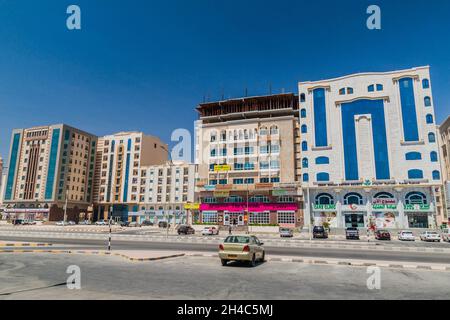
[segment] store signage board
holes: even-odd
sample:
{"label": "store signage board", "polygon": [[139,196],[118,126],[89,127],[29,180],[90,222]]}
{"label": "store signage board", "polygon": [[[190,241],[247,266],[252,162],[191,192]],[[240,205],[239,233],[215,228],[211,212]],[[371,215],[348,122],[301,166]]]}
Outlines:
{"label": "store signage board", "polygon": [[313,210],[322,211],[335,211],[336,209],[336,205],[334,204],[314,204],[313,206]]}
{"label": "store signage board", "polygon": [[407,211],[423,211],[430,211],[431,207],[430,204],[408,204],[404,206],[404,210]]}
{"label": "store signage board", "polygon": [[214,165],[214,171],[216,172],[229,171],[231,170],[231,166],[229,165],[221,164],[223,165]]}

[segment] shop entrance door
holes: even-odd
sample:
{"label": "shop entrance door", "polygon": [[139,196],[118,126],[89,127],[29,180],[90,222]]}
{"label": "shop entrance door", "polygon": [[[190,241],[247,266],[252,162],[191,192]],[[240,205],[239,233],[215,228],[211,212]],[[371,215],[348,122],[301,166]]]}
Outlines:
{"label": "shop entrance door", "polygon": [[230,226],[244,225],[244,214],[240,212],[241,213],[232,213],[228,212],[224,214],[224,225],[232,225]]}
{"label": "shop entrance door", "polygon": [[351,227],[363,228],[364,226],[364,215],[360,213],[352,213],[350,214],[345,214],[345,226],[346,228]]}

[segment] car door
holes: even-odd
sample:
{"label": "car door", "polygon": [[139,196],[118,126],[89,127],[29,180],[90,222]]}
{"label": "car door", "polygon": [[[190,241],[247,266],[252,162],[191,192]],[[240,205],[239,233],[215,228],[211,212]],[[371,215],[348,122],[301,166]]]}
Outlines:
{"label": "car door", "polygon": [[260,243],[259,239],[254,236],[252,236],[255,248],[256,257],[258,258],[258,259],[262,257],[263,250]]}

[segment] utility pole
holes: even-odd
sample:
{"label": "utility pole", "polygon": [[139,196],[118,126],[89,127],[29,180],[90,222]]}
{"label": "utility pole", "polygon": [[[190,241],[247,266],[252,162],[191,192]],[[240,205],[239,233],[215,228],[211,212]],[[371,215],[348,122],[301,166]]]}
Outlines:
{"label": "utility pole", "polygon": [[108,251],[111,251],[111,234],[112,232],[111,228],[112,210],[112,204],[110,207],[110,213],[108,221],[109,229],[108,247]]}

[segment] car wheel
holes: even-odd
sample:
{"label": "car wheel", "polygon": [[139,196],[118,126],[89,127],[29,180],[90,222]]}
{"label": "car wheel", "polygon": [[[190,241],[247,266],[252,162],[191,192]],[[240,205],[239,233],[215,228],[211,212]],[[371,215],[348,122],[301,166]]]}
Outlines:
{"label": "car wheel", "polygon": [[222,266],[226,266],[228,262],[229,261],[225,259],[221,259],[221,262]]}
{"label": "car wheel", "polygon": [[255,254],[253,254],[252,259],[250,262],[250,266],[253,267],[257,266],[256,265],[256,258]]}

